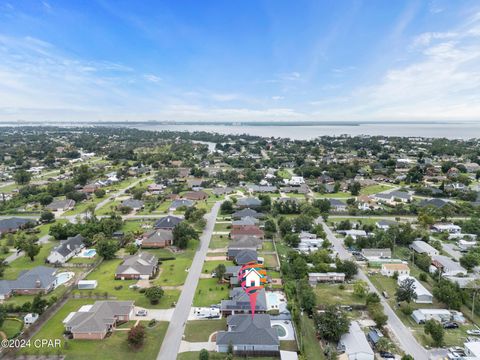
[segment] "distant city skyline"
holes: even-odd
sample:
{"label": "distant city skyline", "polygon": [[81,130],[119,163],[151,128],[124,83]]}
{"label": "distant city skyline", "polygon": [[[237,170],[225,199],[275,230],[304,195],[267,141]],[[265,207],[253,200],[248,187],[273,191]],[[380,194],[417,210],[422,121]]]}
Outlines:
{"label": "distant city skyline", "polygon": [[0,122],[31,121],[222,121],[245,122],[256,121],[480,121],[480,4],[476,1],[275,1],[55,1],[0,1]]}

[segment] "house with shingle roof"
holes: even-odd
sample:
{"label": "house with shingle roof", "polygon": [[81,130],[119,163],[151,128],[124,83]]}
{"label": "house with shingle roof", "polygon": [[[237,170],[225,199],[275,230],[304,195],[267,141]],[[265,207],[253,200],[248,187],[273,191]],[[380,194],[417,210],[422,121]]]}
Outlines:
{"label": "house with shingle roof", "polygon": [[4,219],[0,220],[0,235],[7,233],[15,232],[20,229],[25,227],[29,224],[30,224],[36,221],[29,219],[15,217],[11,217],[13,218]]}
{"label": "house with shingle roof", "polygon": [[75,236],[67,238],[67,239],[60,242],[60,244],[53,248],[47,258],[47,261],[52,264],[62,264],[67,262],[71,258],[77,254],[85,247],[84,240],[85,240],[82,235],[79,234]]}
{"label": "house with shingle roof", "polygon": [[74,200],[70,199],[66,199],[62,200],[55,200],[45,207],[45,209],[52,211],[65,211],[73,209],[76,203]]}
{"label": "house with shingle roof", "polygon": [[209,195],[205,192],[200,190],[201,191],[192,191],[186,192],[183,196],[183,198],[194,201],[204,200],[208,198]]}
{"label": "house with shingle roof", "polygon": [[66,331],[71,332],[74,339],[93,340],[100,340],[105,338],[107,334],[113,331],[118,323],[129,321],[134,315],[134,301],[97,301],[92,305],[84,305],[76,312],[70,313],[63,321]]}
{"label": "house with shingle roof", "polygon": [[136,254],[126,257],[122,263],[117,267],[115,274],[115,279],[125,280],[134,279],[150,279],[154,277],[157,272],[158,268],[158,258],[150,253],[144,252],[140,252]]}
{"label": "house with shingle roof", "polygon": [[173,234],[171,230],[158,229],[156,230],[152,230],[144,234],[141,243],[141,248],[163,248],[167,246],[171,246],[173,243]]}
{"label": "house with shingle roof", "polygon": [[140,200],[132,199],[126,199],[128,200],[124,200],[121,204],[121,206],[130,208],[134,210],[139,210],[143,208],[144,204],[144,202]]}
{"label": "house with shingle roof", "polygon": [[262,201],[256,198],[241,198],[237,200],[236,206],[239,208],[254,208],[259,207],[262,205]]}
{"label": "house with shingle roof", "polygon": [[[237,287],[230,290],[229,297],[231,299],[221,301],[220,310],[224,316],[229,315],[234,313],[237,314],[241,313],[246,314],[251,314],[251,308],[249,295],[240,287]],[[257,300],[255,310],[255,318],[259,314],[267,312],[267,306],[265,289],[261,288],[258,292],[257,296]]]}
{"label": "house with shingle roof", "polygon": [[58,269],[44,266],[40,266],[27,270],[22,270],[16,280],[0,280],[0,300],[6,299],[13,295],[25,295],[46,294],[55,288],[57,281],[56,273]]}
{"label": "house with shingle roof", "polygon": [[173,230],[177,224],[178,224],[183,221],[183,219],[179,217],[168,215],[156,221],[154,228],[156,229]]}
{"label": "house with shingle roof", "polygon": [[178,199],[173,201],[169,207],[169,211],[174,211],[182,207],[186,207],[188,208],[194,206],[194,201],[187,199]]}
{"label": "house with shingle roof", "polygon": [[227,323],[228,331],[218,331],[216,338],[216,348],[217,352],[228,352],[229,346],[233,347],[234,354],[240,354],[251,355],[260,354],[263,356],[276,356],[279,352],[280,342],[276,330],[272,328],[270,315],[266,314],[257,314],[253,317],[249,315],[241,314],[228,316]]}
{"label": "house with shingle roof", "polygon": [[243,209],[233,213],[232,216],[233,219],[240,219],[246,217],[252,217],[258,219],[260,219],[264,217],[264,214],[256,211],[256,210],[248,208],[244,208],[246,209]]}
{"label": "house with shingle roof", "polygon": [[242,265],[246,264],[250,262],[257,262],[258,260],[258,254],[256,250],[249,249],[245,249],[240,251],[235,255],[234,262],[237,265]]}

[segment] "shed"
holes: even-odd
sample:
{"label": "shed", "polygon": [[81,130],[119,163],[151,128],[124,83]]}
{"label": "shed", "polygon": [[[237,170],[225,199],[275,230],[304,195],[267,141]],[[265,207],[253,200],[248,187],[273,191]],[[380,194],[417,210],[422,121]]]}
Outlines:
{"label": "shed", "polygon": [[83,290],[94,289],[96,288],[98,284],[97,280],[80,280],[79,282],[78,280],[78,285],[77,285],[79,290]]}

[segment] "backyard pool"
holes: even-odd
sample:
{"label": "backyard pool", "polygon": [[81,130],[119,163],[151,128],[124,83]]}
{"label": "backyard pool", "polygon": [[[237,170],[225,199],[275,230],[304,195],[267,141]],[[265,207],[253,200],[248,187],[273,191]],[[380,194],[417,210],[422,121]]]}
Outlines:
{"label": "backyard pool", "polygon": [[63,284],[64,284],[73,278],[75,274],[74,272],[63,272],[56,275],[56,286],[54,287],[57,287]]}
{"label": "backyard pool", "polygon": [[279,324],[274,324],[276,325],[272,325],[272,329],[273,327],[276,331],[279,338],[282,338],[286,336],[287,335],[287,331],[286,330],[283,326]]}
{"label": "backyard pool", "polygon": [[96,253],[96,249],[85,249],[79,254],[75,257],[84,258],[91,258],[95,257]]}
{"label": "backyard pool", "polygon": [[280,311],[283,311],[285,307],[286,302],[285,301],[285,297],[283,293],[281,292],[273,292],[268,291],[266,294],[267,306],[268,310],[272,310],[276,309]]}

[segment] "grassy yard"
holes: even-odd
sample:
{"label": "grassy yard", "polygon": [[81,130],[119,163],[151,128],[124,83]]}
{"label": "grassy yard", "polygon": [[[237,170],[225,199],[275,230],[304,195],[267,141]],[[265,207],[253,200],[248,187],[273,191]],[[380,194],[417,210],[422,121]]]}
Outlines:
{"label": "grassy yard", "polygon": [[142,224],[148,223],[144,220],[126,220],[122,226],[121,230],[125,233],[129,233],[130,232],[132,233],[138,231],[143,231],[142,226]]}
{"label": "grassy yard", "polygon": [[184,334],[185,336],[185,341],[196,342],[204,342],[208,341],[210,335],[215,332],[222,330],[226,330],[226,317],[218,320],[198,320],[188,321],[186,325]]}
{"label": "grassy yard", "polygon": [[146,322],[142,322],[146,329],[146,339],[145,344],[140,350],[132,350],[128,345],[126,340],[128,331],[117,331],[107,338],[103,340],[64,340],[63,335],[64,327],[62,321],[70,312],[78,310],[83,305],[92,303],[94,300],[70,300],[50,319],[32,339],[61,339],[62,345],[58,351],[46,348],[39,350],[35,348],[27,348],[21,352],[25,354],[35,354],[40,353],[45,355],[49,354],[51,355],[59,353],[66,355],[66,359],[80,359],[97,358],[100,353],[102,359],[110,360],[139,358],[150,359],[156,357],[166,332],[168,326],[168,322],[159,322],[154,328],[149,328]]}
{"label": "grassy yard", "polygon": [[[201,352],[183,352],[185,353],[180,353],[178,354],[176,359],[179,360],[198,360],[199,358],[199,353]],[[214,352],[209,352],[209,360],[224,360],[226,356],[226,354]],[[255,360],[277,360],[280,358],[276,357],[254,357]],[[232,360],[238,360],[245,359],[245,357],[239,357],[235,356]]]}
{"label": "grassy yard", "polygon": [[177,301],[180,293],[180,290],[165,290],[165,294],[164,296],[157,305],[151,305],[144,295],[138,291],[128,287],[138,282],[135,280],[114,280],[115,269],[122,261],[121,259],[105,260],[91,273],[87,276],[87,280],[98,280],[98,287],[94,290],[75,290],[75,293],[80,293],[87,294],[91,293],[95,294],[97,293],[101,295],[107,293],[119,300],[134,300],[136,305],[148,308],[170,308],[173,302]]}
{"label": "grassy yard", "polygon": [[29,257],[23,256],[11,262],[4,272],[3,279],[13,280],[17,278],[19,274],[22,270],[28,270],[38,266],[45,266],[45,260],[48,256],[52,248],[56,245],[57,241],[52,241],[42,245],[39,254],[35,256],[34,261],[31,261]]}
{"label": "grassy yard", "polygon": [[353,294],[353,285],[344,284],[345,288],[340,290],[340,285],[334,284],[317,284],[314,290],[317,300],[317,304],[328,305],[365,305],[365,299],[359,298]]}
{"label": "grassy yard", "polygon": [[95,206],[99,203],[104,200],[104,199],[93,196],[90,200],[85,200],[77,204],[73,210],[69,210],[63,214],[67,216],[73,215],[77,215],[81,214],[85,212],[89,206]]}
{"label": "grassy yard", "polygon": [[313,320],[309,319],[307,315],[300,316],[300,328],[298,329],[299,337],[301,337],[301,342],[302,346],[301,350],[303,354],[315,354],[315,358],[319,360],[325,359],[323,351],[317,338],[316,337],[315,326]]}
{"label": "grassy yard", "polygon": [[289,171],[285,169],[280,169],[282,170],[278,170],[277,175],[283,179],[291,179],[292,175]]}
{"label": "grassy yard", "polygon": [[340,198],[345,199],[350,198],[353,196],[349,193],[342,192],[327,194],[328,193],[323,194],[315,192],[314,195],[315,199],[328,198]]}
{"label": "grassy yard", "polygon": [[210,248],[212,249],[223,248],[227,247],[228,243],[228,236],[226,235],[213,235],[210,242],[209,247]]}
{"label": "grassy yard", "polygon": [[193,302],[193,306],[202,307],[220,303],[221,300],[228,298],[229,291],[228,284],[218,284],[216,277],[211,279],[200,279],[196,290],[195,295]]}
{"label": "grassy yard", "polygon": [[3,323],[2,328],[1,326],[0,331],[2,331],[6,334],[7,338],[12,338],[15,336],[22,330],[23,326],[23,321],[22,319],[14,318],[7,318]]}
{"label": "grassy yard", "polygon": [[235,265],[234,264],[233,261],[225,260],[217,260],[213,261],[205,261],[202,269],[202,273],[210,274],[219,264],[224,264],[226,267]]}
{"label": "grassy yard", "polygon": [[393,187],[388,185],[382,184],[376,184],[378,185],[373,185],[365,187],[360,190],[360,194],[363,195],[370,195],[378,193],[392,188]]}
{"label": "grassy yard", "polygon": [[187,270],[191,265],[193,259],[189,257],[177,256],[175,260],[170,260],[162,262],[161,267],[161,273],[159,277],[153,283],[163,286],[176,286],[183,285],[185,281],[188,274]]}
{"label": "grassy yard", "polygon": [[272,254],[264,254],[260,253],[259,256],[264,258],[265,266],[274,268],[279,266],[276,255]]}
{"label": "grassy yard", "polygon": [[274,249],[273,242],[271,241],[267,241],[267,240],[263,242],[262,246],[262,250],[265,251],[274,251]]}
{"label": "grassy yard", "polygon": [[216,223],[214,227],[214,231],[217,232],[229,232],[231,228],[231,223]]}

